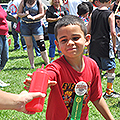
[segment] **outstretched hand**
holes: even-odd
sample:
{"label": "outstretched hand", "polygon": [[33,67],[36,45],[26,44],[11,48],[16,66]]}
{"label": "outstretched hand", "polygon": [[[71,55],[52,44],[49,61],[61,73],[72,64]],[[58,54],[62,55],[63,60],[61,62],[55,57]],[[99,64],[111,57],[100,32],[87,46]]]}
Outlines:
{"label": "outstretched hand", "polygon": [[[24,84],[27,86],[23,87],[27,90],[29,90],[31,82],[32,74],[33,73],[29,73],[26,75],[30,77],[31,78],[26,78],[26,81],[25,79]],[[57,82],[56,81],[52,81],[48,80],[48,88],[51,86],[53,86],[57,84]]]}

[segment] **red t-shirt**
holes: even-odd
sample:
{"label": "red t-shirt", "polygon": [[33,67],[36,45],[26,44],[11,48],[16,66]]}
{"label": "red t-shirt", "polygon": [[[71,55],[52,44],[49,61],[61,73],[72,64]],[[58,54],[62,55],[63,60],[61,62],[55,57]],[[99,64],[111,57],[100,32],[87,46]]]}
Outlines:
{"label": "red t-shirt", "polygon": [[7,14],[1,6],[0,4],[0,35],[7,35],[8,33],[8,25],[6,20]]}
{"label": "red t-shirt", "polygon": [[84,81],[88,85],[88,89],[86,94],[84,96],[82,112],[80,120],[88,120],[88,117],[89,109],[87,105],[89,101],[95,101],[102,97],[102,92],[101,79],[98,66],[97,65],[94,60],[85,56],[83,56],[85,63],[85,67],[83,71],[81,72],[79,72],[73,69],[69,63],[65,60],[64,56],[63,56],[58,59],[47,65],[46,68],[50,77],[50,78],[48,79],[57,81],[57,85],[51,87],[51,91],[49,96],[47,109],[46,114],[46,120],[70,120],[70,117],[69,117],[71,114],[73,103],[75,95],[75,89],[74,91],[75,85],[75,84],[79,82],[80,81]]}

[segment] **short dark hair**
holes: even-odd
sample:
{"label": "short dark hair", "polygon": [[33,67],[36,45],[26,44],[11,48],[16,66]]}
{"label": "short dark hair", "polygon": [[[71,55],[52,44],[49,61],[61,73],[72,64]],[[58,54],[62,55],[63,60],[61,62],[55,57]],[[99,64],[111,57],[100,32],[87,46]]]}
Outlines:
{"label": "short dark hair", "polygon": [[83,20],[76,16],[72,15],[65,15],[64,17],[59,20],[58,21],[55,26],[54,28],[54,32],[56,40],[57,40],[58,30],[59,29],[64,26],[73,25],[79,25],[81,29],[84,33],[85,37],[87,33],[87,29],[83,21]]}
{"label": "short dark hair", "polygon": [[89,8],[87,4],[86,3],[82,3],[78,5],[77,8],[78,11],[77,12],[79,16],[83,15],[89,12]]}
{"label": "short dark hair", "polygon": [[89,15],[92,13],[93,9],[93,4],[90,2],[82,2],[88,5],[89,9]]}

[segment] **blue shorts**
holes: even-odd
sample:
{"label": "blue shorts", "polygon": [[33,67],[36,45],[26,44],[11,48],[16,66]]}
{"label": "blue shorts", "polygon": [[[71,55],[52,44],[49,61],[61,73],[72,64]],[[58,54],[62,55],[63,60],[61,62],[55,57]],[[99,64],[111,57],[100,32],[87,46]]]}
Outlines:
{"label": "blue shorts", "polygon": [[31,23],[29,23],[21,22],[21,27],[20,25],[21,29],[20,27],[21,31],[21,33],[23,36],[27,36],[38,35],[43,35],[43,25],[42,27],[41,22]]}
{"label": "blue shorts", "polygon": [[101,69],[105,71],[108,70],[112,70],[110,69],[116,68],[115,58],[102,57],[98,57],[93,55],[89,56],[96,61],[99,67],[99,69]]}

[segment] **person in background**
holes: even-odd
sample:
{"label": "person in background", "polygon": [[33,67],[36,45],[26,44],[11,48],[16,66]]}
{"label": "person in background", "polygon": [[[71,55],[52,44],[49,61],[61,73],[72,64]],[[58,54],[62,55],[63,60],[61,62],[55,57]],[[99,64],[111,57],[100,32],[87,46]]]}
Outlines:
{"label": "person in background", "polygon": [[[115,54],[116,52],[116,39],[115,24],[115,20],[114,13],[109,10],[108,9],[109,5],[110,7],[111,0],[99,0],[100,2],[100,6],[92,12],[92,14],[89,20],[89,22],[87,28],[88,33],[92,34],[91,35],[91,39],[89,47],[89,56],[94,59],[97,63],[101,72],[101,70],[107,71],[106,70],[108,71],[107,76],[107,86],[106,91],[103,95],[104,99],[106,99],[110,97],[114,97],[115,98],[120,97],[120,94],[114,91],[113,86],[113,82],[115,78],[115,67],[116,69],[115,57],[113,57],[114,52]],[[112,36],[112,49],[110,49],[110,35]],[[113,54],[111,54],[111,52],[110,50],[114,51],[112,52]]]}
{"label": "person in background", "polygon": [[[6,37],[7,34],[8,36],[8,25],[6,20],[7,14],[4,10],[0,4],[0,71],[3,69],[7,62],[9,57],[9,50],[8,41]],[[11,84],[4,83],[1,79],[0,82],[0,87],[5,87],[10,85]]]}
{"label": "person in background", "polygon": [[[17,19],[17,14],[20,2],[22,1],[20,0],[12,0],[8,3],[7,12],[7,13],[11,15],[16,19]],[[19,36],[19,34],[15,31],[16,25],[17,24],[12,21],[11,25],[13,38],[14,40],[14,50],[20,49]],[[21,42],[23,43],[24,42],[25,43],[23,38],[22,37],[21,35]],[[23,48],[24,50],[24,46],[23,44]]]}
{"label": "person in background", "polygon": [[88,19],[89,21],[89,17],[93,10],[93,6],[92,2],[91,2],[88,0],[82,0],[82,3],[86,3],[88,5],[89,9],[89,14]]}
{"label": "person in background", "polygon": [[[46,112],[46,120],[76,120],[74,119],[81,120],[89,120],[88,116],[89,112],[88,102],[91,101],[98,110],[106,120],[114,120],[114,119],[105,101],[102,96],[102,92],[101,79],[99,69],[96,62],[92,59],[83,55],[84,46],[86,46],[89,44],[91,35],[87,34],[87,30],[85,25],[84,24],[83,20],[76,16],[70,15],[66,15],[57,22],[54,29],[55,33],[56,40],[55,42],[58,49],[62,51],[63,55],[59,58],[46,66],[45,70],[46,69],[49,76],[49,80],[52,82],[56,82],[58,83],[53,86],[51,86],[51,90],[49,95],[48,104]],[[28,85],[27,80],[26,78],[25,84],[29,87],[30,83],[30,79]]]}
{"label": "person in background", "polygon": [[98,6],[99,8],[100,4],[99,0],[93,0],[92,2],[93,6],[93,10],[95,10]]}
{"label": "person in background", "polygon": [[[55,54],[55,50],[56,46],[54,42],[55,41],[54,28],[54,27],[58,20],[62,18],[63,16],[67,15],[67,11],[66,10],[61,4],[62,1],[60,0],[51,0],[50,2],[51,6],[47,9],[46,14],[46,20],[48,23],[48,35],[50,44],[49,51],[49,56],[51,59],[50,63],[51,62],[54,61]],[[58,52],[60,57],[62,53],[60,53],[62,52],[58,50]]]}
{"label": "person in background", "polygon": [[37,43],[37,46],[40,48],[41,54],[42,57],[45,62],[45,64],[48,64],[49,62],[49,60],[46,48],[45,47],[44,37],[43,32],[43,28],[41,22],[42,17],[43,19],[44,14],[44,10],[41,0],[22,0],[19,7],[18,15],[21,19],[22,23],[21,21],[21,32],[25,39],[27,47],[28,56],[31,66],[32,70],[33,69],[35,68],[34,63],[34,58],[33,47],[32,36],[34,37]]}
{"label": "person in background", "polygon": [[[25,109],[25,105],[33,99],[39,97],[45,97],[46,95],[42,93],[38,92],[34,93],[28,93],[25,91],[21,92],[20,94],[16,94],[10,93],[0,90],[0,110],[18,110],[16,111],[22,112],[28,114],[34,114],[34,112],[30,112]],[[4,67],[5,65],[8,60],[8,53],[9,51],[8,42],[6,38],[6,35],[8,35],[8,27],[6,19],[7,15],[7,14],[1,6],[0,4],[0,72]],[[7,84],[0,80],[0,87],[4,87],[10,85],[8,84]]]}
{"label": "person in background", "polygon": [[[89,8],[87,4],[85,3],[87,2],[83,2],[77,6],[77,13],[79,16],[84,22],[86,26],[87,26],[89,19]],[[84,53],[83,54],[87,56],[89,55],[89,53],[87,47],[84,48]]]}
{"label": "person in background", "polygon": [[[116,0],[113,2],[112,3],[110,6],[110,10],[114,12],[114,13],[117,12],[116,13],[120,11],[120,3],[119,5],[120,0]],[[117,10],[118,11],[116,11],[116,10]]]}
{"label": "person in background", "polygon": [[77,13],[79,16],[84,22],[87,27],[89,14],[89,7],[88,6],[85,2],[80,4],[77,6]]}
{"label": "person in background", "polygon": [[119,60],[119,64],[120,62],[120,13],[119,11],[116,15],[115,13],[116,26],[115,28],[116,32],[116,46],[117,52],[116,52],[118,60]]}
{"label": "person in background", "polygon": [[82,0],[68,0],[69,12],[70,15],[73,15],[78,16],[77,11],[77,7],[81,2],[82,4]]}

